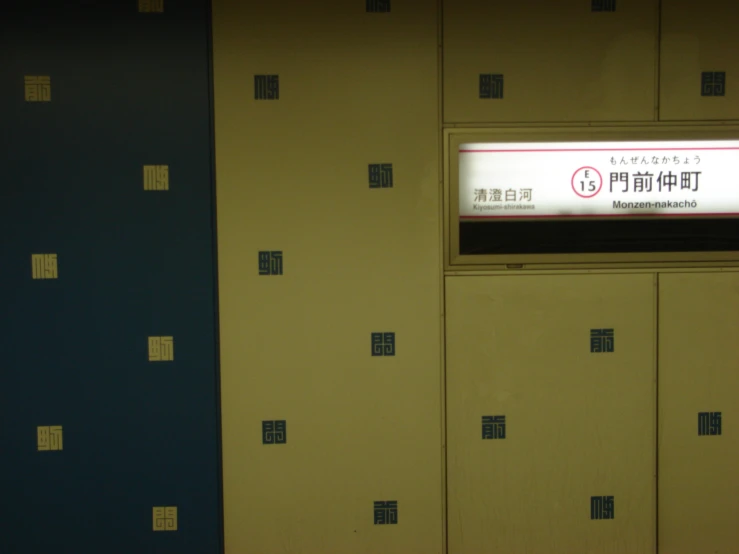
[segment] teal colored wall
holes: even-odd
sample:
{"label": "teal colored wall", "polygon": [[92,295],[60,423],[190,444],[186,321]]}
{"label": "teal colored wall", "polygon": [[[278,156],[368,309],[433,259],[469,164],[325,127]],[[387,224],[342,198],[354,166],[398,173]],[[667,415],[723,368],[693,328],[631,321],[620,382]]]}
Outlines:
{"label": "teal colored wall", "polygon": [[[0,24],[0,139],[2,148],[0,286],[0,476],[0,554],[70,553],[213,553],[221,550],[213,188],[208,1],[198,0],[167,1],[166,14],[139,13],[136,0],[99,2],[19,2],[6,9]],[[25,102],[25,75],[51,76],[51,102]],[[142,166],[146,164],[169,165],[169,191],[144,191]],[[57,253],[58,279],[32,279],[31,254]],[[148,357],[148,336],[173,336],[174,361],[151,362]],[[37,426],[62,425],[63,451],[38,451]],[[178,507],[178,533],[153,532],[153,507]]]}

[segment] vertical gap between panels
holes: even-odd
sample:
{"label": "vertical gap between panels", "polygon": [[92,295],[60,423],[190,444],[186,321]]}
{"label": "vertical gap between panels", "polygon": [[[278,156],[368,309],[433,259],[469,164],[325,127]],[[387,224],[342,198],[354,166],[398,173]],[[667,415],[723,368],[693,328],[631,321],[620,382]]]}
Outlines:
{"label": "vertical gap between panels", "polygon": [[207,34],[206,38],[208,86],[208,107],[210,143],[211,219],[212,260],[214,323],[213,331],[214,343],[213,361],[214,365],[213,378],[215,382],[216,439],[217,473],[217,502],[218,553],[223,554],[225,550],[224,504],[223,489],[223,452],[220,355],[220,314],[218,236],[216,159],[215,120],[214,98],[215,90],[214,80],[213,13],[213,0],[206,0],[205,7],[205,14]]}
{"label": "vertical gap between panels", "polygon": [[655,334],[654,341],[654,415],[654,437],[655,449],[654,486],[655,501],[654,505],[655,529],[655,551],[659,553],[659,446],[660,440],[659,421],[659,355],[661,343],[660,342],[660,315],[659,311],[660,289],[660,272],[654,273],[654,330]]}
{"label": "vertical gap between panels", "polygon": [[439,324],[440,388],[441,474],[442,481],[441,486],[442,503],[441,508],[441,530],[442,550],[445,554],[449,553],[448,535],[449,531],[448,526],[449,517],[448,506],[448,454],[447,431],[447,368],[446,345],[446,283],[444,270],[446,263],[446,240],[447,240],[444,199],[445,195],[445,173],[444,98],[444,66],[443,55],[444,23],[444,0],[436,0],[437,38],[437,151],[439,157],[437,165],[438,176],[436,180],[438,204],[437,214],[439,225],[439,288],[440,316]]}
{"label": "vertical gap between panels", "polygon": [[656,38],[655,47],[656,51],[655,60],[655,96],[654,100],[655,114],[654,116],[657,123],[661,120],[661,57],[662,35],[662,12],[663,8],[662,4],[662,0],[657,0],[657,4],[656,8],[657,12]]}

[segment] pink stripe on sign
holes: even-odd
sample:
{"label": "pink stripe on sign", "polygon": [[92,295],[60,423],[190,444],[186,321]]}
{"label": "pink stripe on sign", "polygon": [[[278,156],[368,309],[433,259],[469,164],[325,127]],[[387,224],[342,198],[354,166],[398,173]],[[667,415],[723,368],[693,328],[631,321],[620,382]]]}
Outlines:
{"label": "pink stripe on sign", "polygon": [[739,147],[707,147],[705,148],[606,148],[600,149],[596,148],[588,149],[533,149],[511,150],[459,150],[459,153],[520,153],[543,152],[580,152],[603,151],[609,152],[612,151],[677,151],[712,151],[739,150]]}
{"label": "pink stripe on sign", "polygon": [[517,215],[495,216],[478,216],[474,215],[464,216],[460,216],[460,220],[469,219],[535,219],[548,218],[552,219],[571,218],[602,218],[647,217],[651,215],[654,217],[684,217],[707,216],[715,217],[726,216],[737,216],[739,213],[691,213],[687,214],[669,213],[662,213],[654,216],[654,212],[645,212],[640,214],[602,214],[584,215],[574,214],[552,215]]}

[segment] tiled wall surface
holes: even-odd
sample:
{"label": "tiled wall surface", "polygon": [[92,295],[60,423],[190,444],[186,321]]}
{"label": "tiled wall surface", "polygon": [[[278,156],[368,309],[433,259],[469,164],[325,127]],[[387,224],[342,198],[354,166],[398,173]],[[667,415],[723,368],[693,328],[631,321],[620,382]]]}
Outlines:
{"label": "tiled wall surface", "polygon": [[439,551],[442,543],[440,192],[436,3],[429,0],[387,3],[332,0],[322,3],[216,2],[214,8],[215,115],[220,269],[225,541],[227,552],[260,551],[428,553]]}
{"label": "tiled wall surface", "polygon": [[[406,554],[544,551],[684,554],[729,549],[736,543],[736,508],[718,497],[738,485],[730,470],[738,459],[730,438],[734,355],[730,348],[737,284],[736,273],[442,277],[442,130],[454,125],[699,122],[737,118],[734,91],[737,9],[727,0],[701,5],[684,0],[573,0],[531,3],[472,0],[329,0],[325,2],[206,0],[118,0],[103,4],[15,3],[0,22],[0,43],[8,61],[0,66],[1,231],[0,412],[0,553],[177,553],[378,552]],[[653,470],[665,477],[656,490]],[[691,334],[687,319],[704,331]]]}
{"label": "tiled wall surface", "polygon": [[0,33],[4,61],[0,66],[0,119],[2,123],[1,279],[0,360],[0,552],[24,554],[47,552],[103,553],[214,553],[220,549],[219,470],[213,224],[207,3],[197,0],[164,3],[161,14],[155,2],[60,3],[40,2],[13,4],[3,15]]}
{"label": "tiled wall surface", "polygon": [[656,403],[655,330],[655,276],[647,273],[626,275],[566,275],[449,277],[446,288],[447,346],[446,367],[448,472],[447,476],[449,552],[630,552],[645,554],[654,552],[656,512],[654,471],[656,459],[654,436]]}

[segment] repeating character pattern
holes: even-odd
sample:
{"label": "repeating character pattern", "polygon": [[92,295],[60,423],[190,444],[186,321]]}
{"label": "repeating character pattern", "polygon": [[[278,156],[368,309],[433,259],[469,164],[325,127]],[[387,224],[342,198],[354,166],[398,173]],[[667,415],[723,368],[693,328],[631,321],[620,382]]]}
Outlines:
{"label": "repeating character pattern", "polygon": [[171,336],[153,336],[148,338],[148,358],[150,362],[165,362],[174,361],[174,338]]}
{"label": "repeating character pattern", "polygon": [[369,181],[369,188],[377,189],[380,188],[393,188],[393,167],[392,163],[374,163],[368,165]]}
{"label": "repeating character pattern", "polygon": [[24,76],[24,93],[26,102],[51,102],[51,76]]}
{"label": "repeating character pattern", "polygon": [[37,451],[59,451],[63,450],[63,427],[60,425],[54,425],[50,426],[37,426]]}
{"label": "repeating character pattern", "polygon": [[143,165],[143,176],[144,190],[149,191],[165,191],[169,190],[169,165]]}
{"label": "repeating character pattern", "polygon": [[[34,420],[12,424],[18,431],[0,435],[5,470],[13,473],[15,481],[3,489],[3,500],[19,514],[32,514],[35,527],[54,530],[55,549],[87,553],[101,550],[101,537],[115,536],[118,551],[220,552],[218,415],[213,200],[210,76],[208,2],[200,0],[165,5],[164,0],[111,0],[103,7],[65,6],[61,12],[45,4],[16,4],[11,18],[15,33],[0,32],[16,55],[8,67],[0,113],[4,129],[20,145],[2,160],[5,174],[0,211],[20,255],[2,253],[3,284],[14,290],[20,301],[5,313],[1,351],[23,362],[13,369],[13,382],[0,375],[1,404],[14,414],[31,413]],[[0,534],[0,552],[40,552],[49,549],[48,538],[8,521],[8,511],[0,507],[5,526]],[[92,530],[83,517],[59,520],[59,511],[77,510],[115,505],[116,518],[103,518]],[[79,51],[117,51],[102,65],[85,56],[73,59],[55,42],[61,31],[72,37]],[[175,377],[149,362],[174,362],[174,335],[181,332],[185,341]],[[80,497],[73,492],[98,479],[100,467],[118,477]],[[197,530],[186,529],[187,540],[175,545],[180,510],[197,523]],[[101,437],[113,432],[125,437],[126,452]],[[92,448],[95,452],[96,464],[81,463]],[[136,38],[125,45],[112,42],[127,36]],[[177,179],[170,183],[171,168]]]}
{"label": "repeating character pattern", "polygon": [[712,96],[714,97],[725,96],[726,88],[726,73],[722,71],[710,71],[701,73],[701,96]]}
{"label": "repeating character pattern", "polygon": [[283,275],[283,251],[260,251],[258,257],[259,271],[259,275],[271,275],[275,276],[279,275]]}
{"label": "repeating character pattern", "polygon": [[[163,163],[156,146],[152,145],[145,159],[126,160],[135,170],[135,176],[127,183],[140,197],[141,187],[148,192],[170,192],[170,165]],[[144,329],[132,330],[131,348],[138,362],[174,362],[174,335],[147,336],[147,359],[142,356]],[[38,454],[46,463],[64,456],[64,429],[62,425],[37,425],[36,430],[36,451],[41,453],[58,452],[63,454]],[[52,80],[51,75],[23,75],[23,102],[32,104],[52,102]],[[30,253],[32,280],[59,280],[59,253]],[[178,505],[152,506],[152,532],[178,532]],[[280,76],[276,74],[253,75],[254,100],[280,101]],[[504,100],[504,73],[479,73],[478,98],[486,100]],[[367,163],[369,189],[389,189],[394,187],[393,162]],[[633,188],[634,192],[651,191],[653,184],[651,174],[631,174],[621,172],[610,174],[610,186]],[[263,276],[283,276],[283,250],[263,250],[258,252],[258,275]],[[707,97],[723,97],[726,93],[726,71],[706,71],[701,73],[701,95]],[[502,440],[507,438],[506,415],[482,415],[481,420],[481,440]],[[398,500],[373,500],[373,525],[398,525]],[[615,353],[615,330],[611,328],[592,328],[589,337],[590,353]],[[286,419],[261,421],[262,445],[282,445],[287,443]],[[371,357],[396,356],[396,332],[371,332]],[[590,520],[615,520],[615,496],[590,496]],[[722,411],[698,412],[698,436],[722,436]],[[128,9],[144,14],[164,14],[164,0],[139,0]],[[483,201],[489,195],[491,201],[516,201],[516,190],[480,189],[478,200]],[[391,0],[365,0],[366,13],[391,13]],[[65,80],[54,73],[55,100],[47,109],[56,109],[63,101]],[[148,289],[154,299],[146,309],[175,325],[174,316],[168,315],[156,302],[157,289]],[[616,0],[591,0],[592,12],[616,12]],[[697,190],[699,172],[681,173],[682,189]],[[668,172],[663,182],[661,173],[655,184],[669,188],[678,187],[678,176]],[[23,248],[18,267],[23,279],[28,280],[27,256],[30,249]],[[174,191],[179,193],[180,184],[185,177],[186,169],[173,164],[175,172]],[[18,73],[13,76],[10,93],[20,102]],[[67,268],[74,267],[65,250],[61,250],[64,261],[64,281],[68,280]],[[141,504],[140,513],[148,531],[145,516],[155,499]],[[79,429],[73,425],[70,446],[72,452],[77,446]],[[530,189],[520,189],[517,201],[531,201]],[[32,424],[25,427],[23,433],[32,452]],[[161,198],[165,201],[177,194],[167,195],[146,195],[146,199]],[[32,106],[28,110],[37,115],[48,107]],[[46,237],[49,242],[54,240],[56,229],[51,229]],[[363,517],[368,517],[369,499],[362,509]],[[47,290],[51,288],[35,283],[34,290]],[[289,448],[267,452],[289,453],[293,443]],[[474,433],[480,432],[477,421],[472,421]],[[514,439],[501,447],[513,445],[517,428],[514,424]],[[147,383],[140,383],[141,388],[151,393]],[[401,188],[405,179],[404,170],[401,165]],[[145,17],[146,21],[159,21],[159,17]],[[474,73],[466,83],[474,86]],[[130,264],[141,263],[140,259],[131,259]],[[172,271],[170,278],[177,278],[179,273]],[[578,509],[584,508],[584,497]],[[359,170],[365,163],[360,158]],[[577,341],[584,340],[584,332]],[[147,366],[150,373],[158,373]],[[686,433],[693,433],[688,426]]]}
{"label": "repeating character pattern", "polygon": [[480,74],[479,79],[479,98],[484,99],[504,99],[504,78],[503,74]]}
{"label": "repeating character pattern", "polygon": [[395,332],[373,332],[371,335],[372,356],[395,356],[396,350]]}
{"label": "repeating character pattern", "polygon": [[722,412],[700,412],[698,415],[698,436],[717,436],[722,434]]}
{"label": "repeating character pattern", "polygon": [[286,444],[287,441],[286,420],[266,420],[262,422],[262,443],[267,445],[278,444]]}
{"label": "repeating character pattern", "polygon": [[598,520],[615,519],[615,509],[614,496],[591,496],[591,520]]}
{"label": "repeating character pattern", "polygon": [[614,329],[591,329],[590,334],[590,353],[613,353],[615,348],[615,333]]}
{"label": "repeating character pattern", "polygon": [[374,525],[394,525],[398,524],[398,501],[394,500],[389,500],[385,501],[374,501]]}
{"label": "repeating character pattern", "polygon": [[161,507],[153,507],[153,531],[162,531],[169,532],[178,530],[178,511],[176,506],[165,506]]}
{"label": "repeating character pattern", "polygon": [[482,440],[506,439],[506,415],[498,415],[496,416],[482,416]]}
{"label": "repeating character pattern", "polygon": [[254,96],[255,100],[279,100],[280,94],[280,90],[279,75],[254,75]]}
{"label": "repeating character pattern", "polygon": [[32,254],[31,258],[32,272],[32,279],[58,279],[58,259],[57,254]]}

